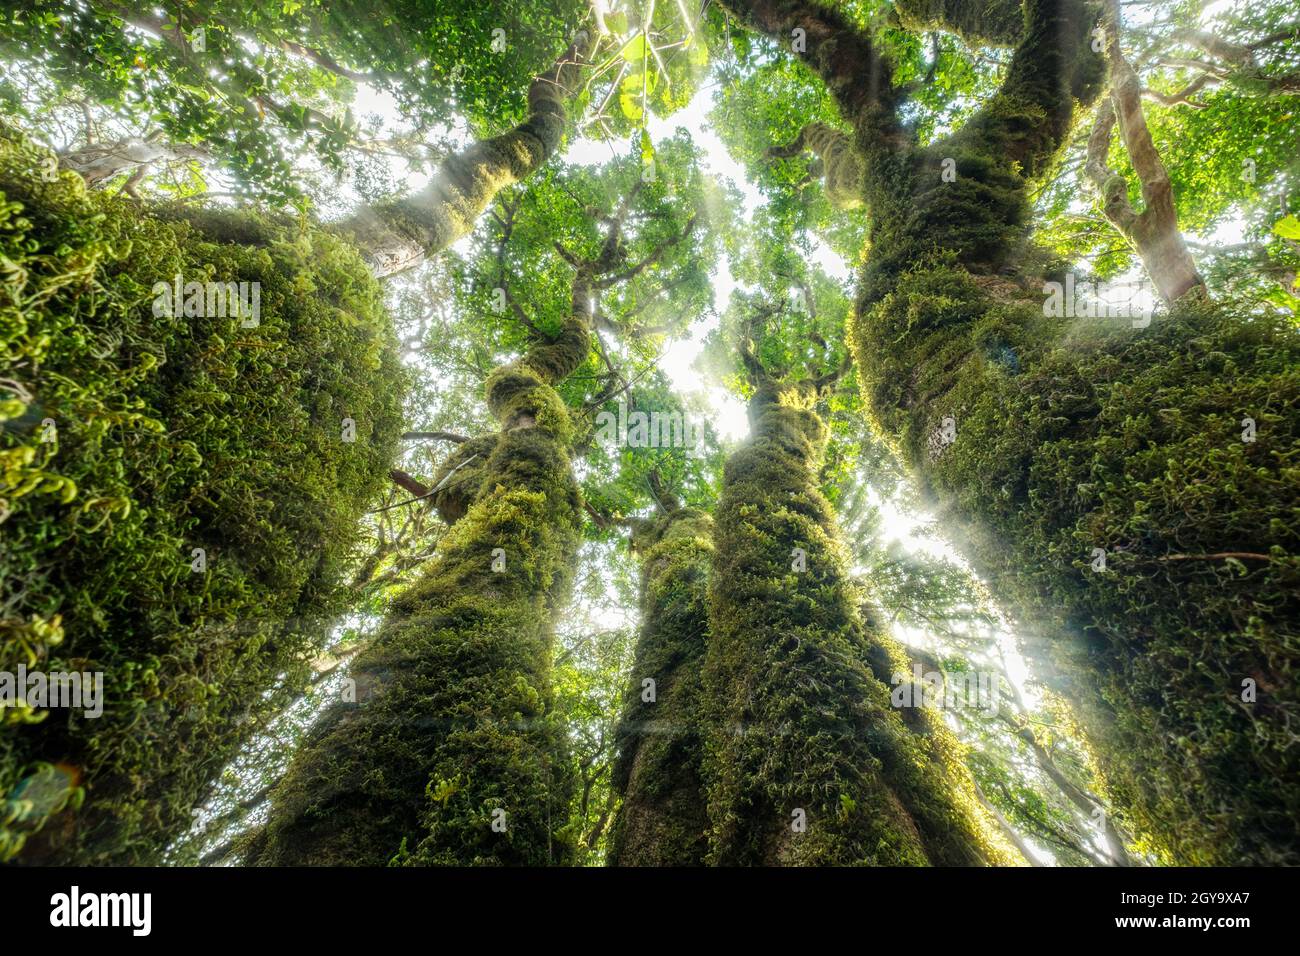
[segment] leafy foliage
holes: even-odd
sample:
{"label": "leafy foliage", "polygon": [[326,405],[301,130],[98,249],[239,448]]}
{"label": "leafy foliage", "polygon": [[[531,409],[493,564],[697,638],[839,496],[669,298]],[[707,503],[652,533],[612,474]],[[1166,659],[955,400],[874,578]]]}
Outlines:
{"label": "leafy foliage", "polygon": [[365,2],[226,0],[214,3],[169,5],[164,16],[129,4],[43,0],[9,10],[0,24],[0,55],[48,71],[58,84],[138,117],[155,119],[173,142],[206,144],[241,187],[254,195],[281,199],[296,196],[295,155],[308,147],[329,167],[341,170],[348,147],[363,135],[348,106],[361,83],[393,95],[403,118],[420,131],[444,121],[455,105],[479,132],[511,126],[522,114],[527,84],[570,43],[583,7],[567,0],[500,4],[427,2],[414,0],[385,4],[382,11]]}

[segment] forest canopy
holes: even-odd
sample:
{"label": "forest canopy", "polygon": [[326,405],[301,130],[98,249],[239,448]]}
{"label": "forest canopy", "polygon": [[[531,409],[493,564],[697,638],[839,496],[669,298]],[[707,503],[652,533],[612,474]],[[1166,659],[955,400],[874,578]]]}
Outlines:
{"label": "forest canopy", "polygon": [[0,10],[0,862],[34,864],[429,866],[1203,866],[1300,864],[1300,199],[1300,15],[1286,0],[207,0],[25,0]]}

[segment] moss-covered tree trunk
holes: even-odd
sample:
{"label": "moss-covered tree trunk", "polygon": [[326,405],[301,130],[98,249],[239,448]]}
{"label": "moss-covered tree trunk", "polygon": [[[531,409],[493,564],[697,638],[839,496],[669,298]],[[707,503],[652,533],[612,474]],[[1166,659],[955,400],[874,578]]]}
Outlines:
{"label": "moss-covered tree trunk", "polygon": [[613,770],[613,785],[623,800],[610,834],[609,864],[619,866],[687,866],[703,864],[707,848],[707,813],[701,775],[703,726],[702,672],[708,636],[708,577],[712,554],[712,519],[707,513],[669,501],[661,514],[640,524],[633,532],[633,548],[641,555],[641,625],[624,712],[617,736],[618,757]]}
{"label": "moss-covered tree trunk", "polygon": [[[1030,648],[1041,668],[1078,703],[1111,797],[1148,850],[1183,865],[1300,862],[1300,749],[1294,745],[1300,610],[1300,524],[1296,520],[1300,348],[1294,329],[1272,316],[1249,316],[1189,295],[1152,321],[1051,314],[1044,277],[1066,283],[1065,272],[1027,244],[1030,182],[1047,171],[1072,128],[1078,101],[1091,102],[1100,90],[1101,60],[1089,43],[1099,10],[1079,0],[1030,0],[1004,87],[963,130],[922,150],[898,123],[887,61],[866,37],[817,6],[757,1],[728,4],[774,34],[796,24],[791,9],[821,24],[809,37],[808,61],[825,77],[857,133],[872,240],[849,340],[876,423],[914,466],[944,519],[968,535],[969,552],[999,591],[1048,639]],[[943,16],[943,4],[932,4],[926,16]],[[856,63],[835,51],[857,48]],[[956,178],[941,175],[949,158]]]}
{"label": "moss-covered tree trunk", "polygon": [[35,863],[137,863],[154,861],[184,828],[215,775],[249,733],[303,686],[320,637],[316,618],[326,610],[365,505],[379,492],[400,433],[404,377],[379,290],[356,253],[330,234],[241,212],[142,210],[138,203],[89,191],[74,173],[45,177],[49,156],[6,129],[0,139],[0,252],[5,261],[0,314],[0,672],[102,674],[102,696],[79,707],[2,708],[0,734],[0,857]]}
{"label": "moss-covered tree trunk", "polygon": [[751,441],[728,460],[716,520],[714,571],[710,591],[711,635],[705,667],[705,687],[711,710],[707,727],[706,766],[711,832],[710,862],[721,865],[975,865],[1015,861],[1014,853],[991,838],[957,744],[931,713],[895,710],[883,671],[906,672],[906,661],[879,636],[868,633],[856,605],[833,512],[817,485],[827,431],[813,408],[818,397],[813,383],[784,383],[766,379],[750,401]]}
{"label": "moss-covered tree trunk", "polygon": [[557,338],[532,346],[520,360],[494,370],[486,385],[487,401],[502,430],[461,444],[436,478],[436,504],[450,525],[424,575],[397,600],[381,630],[350,670],[356,698],[337,701],[321,716],[273,796],[269,822],[252,841],[248,861],[268,865],[451,865],[562,863],[572,850],[554,837],[566,818],[570,788],[562,730],[553,715],[550,679],[555,617],[568,598],[580,529],[580,499],[570,465],[572,430],[568,409],[552,387],[580,365],[589,351],[590,289],[577,282],[572,314]]}
{"label": "moss-covered tree trunk", "polygon": [[559,149],[564,135],[569,95],[579,86],[583,64],[595,44],[592,34],[584,29],[550,70],[533,81],[528,90],[528,117],[505,133],[473,144],[445,160],[427,186],[415,194],[362,209],[337,226],[338,230],[359,248],[373,274],[381,278],[412,267],[466,236],[499,191],[532,175]]}

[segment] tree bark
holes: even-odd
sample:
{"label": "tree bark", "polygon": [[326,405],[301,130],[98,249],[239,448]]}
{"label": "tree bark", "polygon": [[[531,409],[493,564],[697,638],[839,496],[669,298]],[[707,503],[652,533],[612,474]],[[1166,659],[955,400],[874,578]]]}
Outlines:
{"label": "tree bark", "polygon": [[894,7],[903,26],[914,32],[936,30],[953,33],[972,45],[1013,46],[1020,40],[1024,23],[1020,0],[910,0],[896,0]]}
{"label": "tree bark", "polygon": [[59,155],[60,165],[79,174],[91,185],[98,185],[129,171],[134,175],[141,174],[160,163],[206,159],[208,154],[201,148],[185,145],[172,145],[137,138],[120,141],[91,143]]}
{"label": "tree bark", "polygon": [[[1141,101],[1141,81],[1121,50],[1118,23],[1118,3],[1110,3],[1106,32],[1112,82],[1111,98],[1101,104],[1088,145],[1086,172],[1102,197],[1107,218],[1133,243],[1162,299],[1170,305],[1192,290],[1204,291],[1204,285],[1179,228],[1171,181],[1148,129]],[[1107,167],[1110,137],[1116,121],[1140,184],[1144,207],[1141,213],[1135,213],[1128,199],[1126,181]]]}
{"label": "tree bark", "polygon": [[[1075,110],[1100,92],[1100,58],[1089,48],[1097,7],[1074,0],[1025,0],[1026,28],[1001,91],[968,126],[923,152],[900,150],[897,138],[877,135],[890,124],[841,101],[864,156],[871,245],[848,338],[873,421],[914,468],[942,521],[965,539],[966,551],[1000,597],[1020,610],[1038,675],[1074,702],[1097,757],[1104,788],[1126,828],[1167,863],[1223,865],[1300,863],[1300,756],[1288,718],[1300,705],[1295,675],[1300,641],[1300,532],[1294,519],[1300,348],[1287,323],[1186,296],[1151,326],[1050,315],[1043,278],[1064,282],[1063,267],[1029,244],[1028,185],[1051,166],[1071,129]],[[809,55],[837,95],[852,83],[866,90],[879,80],[877,64]],[[1263,562],[1168,560],[1172,554],[1267,554]],[[955,159],[956,179],[945,183],[937,168],[944,157]],[[1103,570],[1093,570],[1096,548],[1110,557]],[[768,8],[766,0],[729,5]]]}

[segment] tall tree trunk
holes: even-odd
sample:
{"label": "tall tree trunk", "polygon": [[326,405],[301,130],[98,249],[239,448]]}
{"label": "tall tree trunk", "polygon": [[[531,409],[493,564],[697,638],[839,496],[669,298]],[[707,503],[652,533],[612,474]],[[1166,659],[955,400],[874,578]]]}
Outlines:
{"label": "tall tree trunk", "polygon": [[752,439],[728,461],[716,517],[714,574],[710,590],[711,636],[704,675],[711,711],[707,725],[706,772],[712,828],[710,862],[722,865],[973,865],[1016,861],[1014,852],[992,837],[957,745],[932,712],[919,708],[897,711],[879,671],[907,672],[905,658],[886,651],[883,639],[868,633],[856,606],[832,509],[817,486],[827,430],[812,408],[818,396],[812,383],[784,384],[769,380],[760,384],[750,404]]}
{"label": "tall tree trunk", "polygon": [[575,282],[574,309],[561,334],[493,372],[486,385],[487,399],[502,431],[461,444],[434,486],[451,476],[434,500],[452,524],[424,576],[398,599],[374,643],[360,653],[351,673],[356,685],[356,702],[337,702],[323,715],[275,794],[268,826],[253,841],[249,862],[268,864],[547,864],[567,861],[573,847],[557,842],[553,833],[566,818],[570,786],[562,732],[552,715],[550,678],[554,621],[569,592],[581,521],[579,492],[569,466],[573,428],[565,405],[553,388],[586,358],[590,339],[589,288]]}
{"label": "tall tree trunk", "polygon": [[[1244,316],[1189,296],[1151,324],[1051,317],[1041,277],[1064,278],[1061,267],[1027,245],[1027,185],[1048,168],[1071,129],[1075,102],[1096,96],[1100,59],[1087,45],[1098,10],[1076,0],[1026,0],[1026,28],[1001,91],[964,130],[922,151],[891,132],[892,104],[881,94],[870,110],[852,90],[882,87],[880,63],[833,57],[809,45],[808,58],[838,93],[864,153],[872,245],[849,338],[874,420],[916,470],[945,520],[970,538],[968,551],[1004,598],[1018,602],[1032,626],[1050,637],[1030,648],[1041,673],[1078,704],[1114,805],[1164,860],[1187,864],[1300,863],[1300,757],[1289,718],[1299,705],[1295,677],[1300,616],[1300,524],[1295,519],[1300,350],[1294,330],[1272,317]],[[939,174],[943,158],[955,158],[957,178],[947,182]],[[731,1],[733,7],[767,7],[767,0]]]}
{"label": "tall tree trunk", "polygon": [[361,209],[335,227],[359,248],[373,273],[380,278],[411,268],[467,235],[499,190],[533,175],[558,149],[564,137],[568,96],[578,87],[585,59],[595,46],[591,33],[583,30],[547,74],[535,78],[528,91],[528,115],[523,122],[504,134],[476,143],[445,160],[429,184],[416,194]]}
{"label": "tall tree trunk", "polygon": [[701,675],[708,635],[708,577],[712,554],[712,518],[696,509],[678,507],[673,501],[665,512],[640,524],[633,532],[633,547],[641,554],[641,630],[636,649],[631,681],[617,738],[618,756],[612,781],[623,801],[610,834],[609,864],[621,866],[670,866],[701,865],[706,855],[708,823],[701,774],[702,746]]}
{"label": "tall tree trunk", "polygon": [[[0,737],[0,859],[37,864],[154,864],[193,821],[191,813],[247,735],[300,689],[320,644],[319,617],[339,611],[340,572],[365,507],[381,489],[402,428],[401,400],[407,382],[380,290],[355,253],[335,236],[243,210],[152,210],[89,188],[72,172],[43,178],[50,155],[0,125],[0,207],[8,211],[0,237],[5,311],[0,379],[0,671],[100,672],[99,715],[56,709],[23,723],[6,707]],[[208,291],[173,297],[174,283],[208,279]],[[258,298],[240,300],[237,284]]]}

